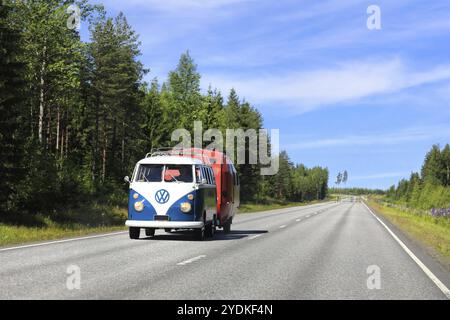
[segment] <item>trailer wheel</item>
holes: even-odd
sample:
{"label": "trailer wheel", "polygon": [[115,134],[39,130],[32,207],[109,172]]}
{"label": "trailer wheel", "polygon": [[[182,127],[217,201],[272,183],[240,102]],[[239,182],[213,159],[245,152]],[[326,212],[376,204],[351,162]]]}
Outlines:
{"label": "trailer wheel", "polygon": [[231,229],[231,219],[227,221],[223,226],[223,231],[226,233],[230,233]]}
{"label": "trailer wheel", "polygon": [[140,228],[136,227],[130,227],[129,230],[129,235],[130,239],[139,239],[140,233]]}
{"label": "trailer wheel", "polygon": [[213,238],[215,234],[216,229],[215,222],[214,223],[215,219],[215,217],[211,222],[211,223],[207,225],[206,229],[206,233],[207,237]]}
{"label": "trailer wheel", "polygon": [[146,236],[149,237],[153,237],[155,234],[155,229],[153,228],[146,228],[145,231]]}

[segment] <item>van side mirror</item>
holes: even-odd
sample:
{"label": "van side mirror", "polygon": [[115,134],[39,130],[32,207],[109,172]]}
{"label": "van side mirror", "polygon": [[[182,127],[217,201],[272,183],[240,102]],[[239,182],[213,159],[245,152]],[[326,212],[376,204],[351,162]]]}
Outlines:
{"label": "van side mirror", "polygon": [[130,179],[129,176],[125,176],[124,179],[124,180],[126,183],[130,183]]}

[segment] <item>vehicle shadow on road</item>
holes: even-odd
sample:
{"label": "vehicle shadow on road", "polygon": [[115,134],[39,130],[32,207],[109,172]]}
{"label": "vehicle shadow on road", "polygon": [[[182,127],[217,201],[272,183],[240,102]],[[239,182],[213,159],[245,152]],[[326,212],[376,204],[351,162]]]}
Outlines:
{"label": "vehicle shadow on road", "polygon": [[[213,238],[206,238],[205,241],[216,241],[235,240],[240,239],[254,235],[268,233],[268,230],[233,230],[228,233],[218,230]],[[188,231],[176,231],[174,232],[157,234],[153,237],[148,237],[142,238],[139,240],[161,240],[184,241],[195,241],[194,237],[192,233]]]}

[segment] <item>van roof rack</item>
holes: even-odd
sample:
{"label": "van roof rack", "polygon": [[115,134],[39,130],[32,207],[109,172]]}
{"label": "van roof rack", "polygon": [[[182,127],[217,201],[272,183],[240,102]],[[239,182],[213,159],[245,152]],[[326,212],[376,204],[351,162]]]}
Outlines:
{"label": "van roof rack", "polygon": [[159,148],[155,148],[151,150],[152,151],[146,154],[146,158],[150,157],[161,156],[171,156],[178,155],[176,156],[183,155],[202,155],[202,153],[200,152],[192,152],[194,151],[190,148],[186,148],[184,149],[182,148],[166,147],[163,147]]}
{"label": "van roof rack", "polygon": [[214,149],[212,150],[207,150],[196,148],[171,147],[170,147],[162,147],[158,148],[150,149],[152,151],[146,154],[146,158],[160,156],[175,156],[198,157],[202,157],[204,162],[206,158],[209,164],[214,164],[223,160],[219,160],[213,156],[208,155],[208,151],[212,151],[213,153],[218,152],[218,157],[225,157],[229,160],[225,160],[226,162],[230,161],[227,155],[224,153],[219,152]]}
{"label": "van roof rack", "polygon": [[170,147],[164,147],[160,148],[156,148],[151,150],[152,151],[146,154],[146,158],[160,156],[198,156],[205,157],[205,155],[211,164],[216,163],[216,159],[210,158],[205,151],[206,150],[194,148],[184,148],[180,147],[176,148]]}

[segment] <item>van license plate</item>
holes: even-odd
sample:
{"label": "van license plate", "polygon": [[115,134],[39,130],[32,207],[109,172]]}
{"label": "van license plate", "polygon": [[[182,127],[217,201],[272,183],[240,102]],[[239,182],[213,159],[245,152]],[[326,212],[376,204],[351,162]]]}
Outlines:
{"label": "van license plate", "polygon": [[166,215],[155,215],[154,220],[159,221],[169,221],[169,217]]}

